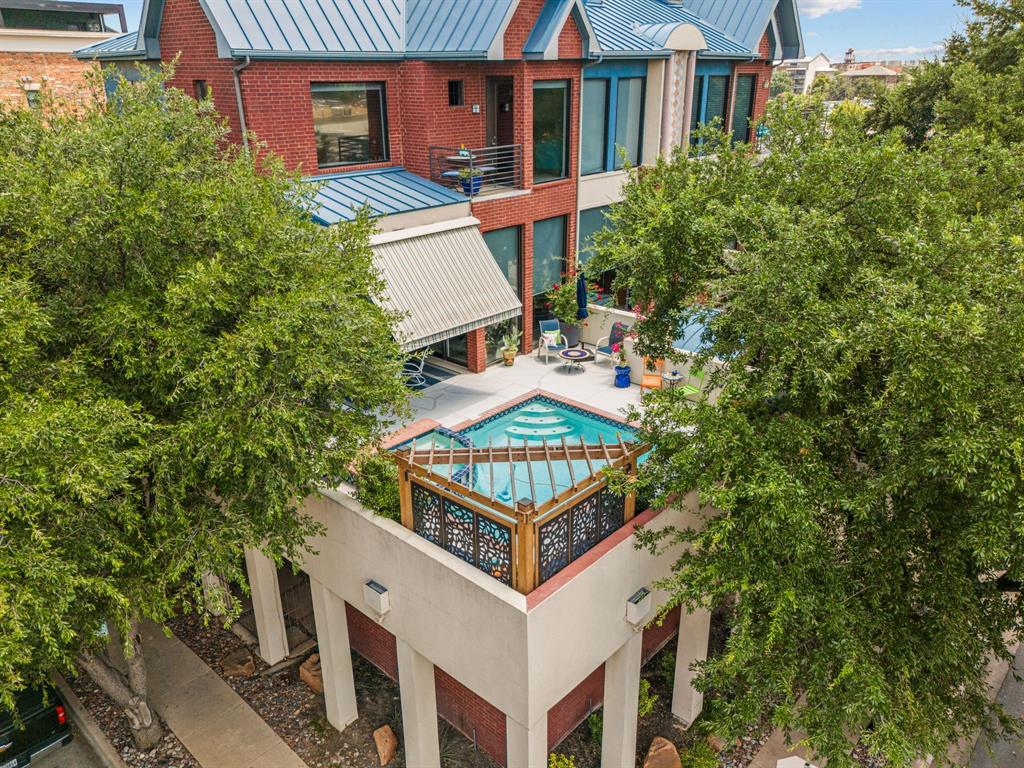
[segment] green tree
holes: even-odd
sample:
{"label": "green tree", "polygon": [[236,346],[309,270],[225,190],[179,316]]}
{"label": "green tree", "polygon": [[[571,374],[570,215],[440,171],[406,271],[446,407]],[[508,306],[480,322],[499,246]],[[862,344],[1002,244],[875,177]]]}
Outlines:
{"label": "green tree", "polygon": [[787,71],[781,68],[776,68],[773,72],[770,83],[770,96],[775,97],[785,93],[789,93],[793,92],[793,85],[791,76]]}
{"label": "green tree", "polygon": [[1024,142],[1024,2],[1020,0],[958,0],[959,4],[971,10],[965,31],[954,34],[946,41],[945,60],[924,65],[910,79],[896,87],[879,102],[874,120],[876,127],[881,130],[898,127],[906,131],[911,144],[920,145],[934,128],[946,131],[976,130],[1005,143]]}
{"label": "green tree", "polygon": [[[178,610],[206,611],[200,577],[209,571],[239,581],[243,547],[258,546],[275,558],[302,559],[306,538],[319,529],[300,509],[303,498],[342,479],[356,451],[377,439],[382,423],[405,409],[401,351],[391,336],[395,317],[377,305],[383,285],[372,265],[368,219],[327,229],[314,224],[301,207],[311,193],[268,155],[257,164],[231,145],[211,102],[198,103],[153,76],[135,86],[121,83],[114,101],[92,103],[81,115],[0,111],[0,707],[10,704],[15,690],[44,678],[50,669],[84,669],[125,711],[139,746],[151,746],[161,733],[148,703],[139,625],[145,618],[161,623]],[[119,629],[128,663],[123,675],[105,654],[104,625]]]}
{"label": "green tree", "polygon": [[[716,155],[694,163],[678,156],[632,178],[611,216],[615,226],[598,235],[594,269],[617,268],[618,282],[647,313],[637,323],[639,353],[680,359],[669,342],[692,317],[705,319],[707,350],[697,362],[728,361],[708,379],[718,398],[693,404],[671,389],[646,396],[641,436],[656,446],[638,481],[661,500],[696,489],[711,510],[700,529],[670,532],[668,540],[689,544],[666,583],[674,604],[712,606],[736,598],[726,652],[702,665],[699,685],[718,692],[708,716],[722,733],[735,736],[762,717],[790,732],[806,732],[809,745],[833,765],[850,765],[848,736],[853,733],[894,767],[926,754],[942,757],[949,743],[978,730],[988,736],[1017,726],[987,699],[986,664],[992,656],[1008,659],[1007,640],[1019,637],[1024,611],[1012,590],[1024,569],[1024,313],[1024,161],[1020,154],[969,134],[933,139],[926,152],[909,149],[897,134],[870,134],[855,113],[837,110],[823,128],[819,104],[780,98],[769,107],[770,154],[762,160],[723,143]],[[648,535],[646,544],[658,548],[667,541]]]}

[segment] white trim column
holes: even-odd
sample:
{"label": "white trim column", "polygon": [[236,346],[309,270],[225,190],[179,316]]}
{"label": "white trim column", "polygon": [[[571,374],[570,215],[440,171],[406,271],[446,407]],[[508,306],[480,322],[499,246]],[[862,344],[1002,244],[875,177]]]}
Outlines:
{"label": "white trim column", "polygon": [[405,752],[405,765],[420,768],[440,768],[439,742],[434,671],[432,662],[420,654],[403,640],[396,638],[396,643]]}
{"label": "white trim column", "polygon": [[246,566],[251,592],[259,646],[259,653],[266,663],[272,665],[282,660],[288,653],[288,643],[276,567],[273,561],[257,549],[246,548],[245,553]]}
{"label": "white trim column", "polygon": [[643,633],[635,632],[630,639],[605,661],[601,764],[605,768],[614,768],[618,766],[631,766],[635,764],[639,692]]}
{"label": "white trim column", "polygon": [[526,728],[510,717],[506,716],[506,726],[507,768],[529,768],[546,767],[548,762],[547,733],[547,712],[545,712],[533,726]]}
{"label": "white trim column", "polygon": [[314,616],[323,682],[327,721],[340,731],[357,719],[358,713],[345,606],[344,600],[316,580],[311,578],[310,583]]}
{"label": "white trim column", "polygon": [[703,704],[703,694],[693,687],[693,681],[697,674],[690,669],[691,665],[707,658],[711,615],[709,610],[701,608],[689,614],[683,609],[680,616],[672,701],[672,713],[689,727],[701,712]]}

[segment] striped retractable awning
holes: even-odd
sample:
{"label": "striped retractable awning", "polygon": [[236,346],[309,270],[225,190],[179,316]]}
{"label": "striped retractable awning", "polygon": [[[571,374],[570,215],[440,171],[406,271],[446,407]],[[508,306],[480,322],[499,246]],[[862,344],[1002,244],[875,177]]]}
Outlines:
{"label": "striped retractable awning", "polygon": [[478,219],[467,217],[373,236],[371,242],[376,264],[386,283],[386,307],[406,314],[398,324],[398,340],[406,350],[413,350],[497,322],[519,316],[522,310],[521,302],[502,273],[480,233]]}

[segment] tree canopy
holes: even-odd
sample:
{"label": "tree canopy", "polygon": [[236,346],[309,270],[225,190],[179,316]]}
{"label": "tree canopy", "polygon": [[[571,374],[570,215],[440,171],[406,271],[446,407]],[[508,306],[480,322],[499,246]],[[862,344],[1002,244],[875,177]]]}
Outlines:
{"label": "tree canopy", "polygon": [[988,735],[1014,725],[987,701],[986,668],[990,657],[1008,658],[1006,639],[1020,636],[1021,603],[1003,587],[1021,578],[1024,561],[1024,162],[1019,153],[971,133],[935,137],[924,152],[907,147],[900,133],[867,132],[858,111],[838,110],[825,122],[820,102],[791,96],[770,102],[768,156],[759,158],[721,138],[716,154],[694,161],[679,155],[631,177],[622,202],[611,209],[612,227],[598,234],[593,269],[613,268],[640,310],[636,328],[640,354],[676,357],[670,343],[690,319],[704,320],[706,348],[695,364],[721,363],[709,380],[718,400],[692,403],[673,389],[646,397],[641,436],[656,446],[638,481],[662,500],[695,489],[713,510],[700,530],[673,531],[669,538],[690,544],[666,584],[674,604],[711,606],[735,602],[725,652],[701,666],[700,685],[719,693],[707,715],[717,730],[733,736],[761,718],[794,734],[805,734],[811,749],[837,766],[849,764],[851,734],[895,767],[931,753],[941,760],[948,744],[979,729]]}
{"label": "tree canopy", "polygon": [[404,410],[407,396],[400,374],[403,355],[393,337],[394,315],[378,306],[383,284],[372,263],[367,218],[327,229],[312,222],[302,207],[312,192],[267,154],[257,162],[227,142],[226,128],[209,101],[199,102],[170,87],[159,73],[131,86],[123,82],[109,103],[99,99],[78,116],[52,111],[0,111],[0,704],[9,704],[14,690],[46,676],[51,668],[87,667],[127,712],[139,739],[148,740],[144,671],[134,662],[126,678],[101,661],[103,622],[117,626],[138,663],[136,623],[145,618],[161,622],[179,608],[204,610],[201,576],[208,572],[239,580],[244,547],[259,547],[272,556],[301,560],[305,539],[318,529],[300,510],[304,498],[344,477],[357,450],[377,439],[382,425]]}

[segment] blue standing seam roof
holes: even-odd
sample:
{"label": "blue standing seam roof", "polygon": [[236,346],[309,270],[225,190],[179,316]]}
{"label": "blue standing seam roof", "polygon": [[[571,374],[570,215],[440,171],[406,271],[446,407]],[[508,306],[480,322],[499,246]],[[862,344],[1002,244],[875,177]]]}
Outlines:
{"label": "blue standing seam roof", "polygon": [[101,54],[111,55],[118,54],[131,54],[141,51],[137,46],[138,32],[134,31],[121,34],[74,51],[77,58],[90,58],[94,55]]}
{"label": "blue standing seam roof", "polygon": [[406,22],[406,51],[408,55],[420,54],[424,55],[445,53],[486,54],[491,47],[513,5],[514,0],[486,0],[482,2],[467,2],[463,0],[408,0]]}
{"label": "blue standing seam roof", "polygon": [[416,175],[401,167],[394,167],[310,177],[304,181],[322,184],[312,202],[312,216],[318,223],[329,225],[354,219],[359,209],[367,205],[373,217],[467,202],[467,198],[459,193]]}
{"label": "blue standing seam roof", "polygon": [[736,57],[748,57],[754,55],[754,51],[682,5],[666,3],[662,0],[602,0],[585,4],[586,12],[597,38],[602,55],[658,52],[663,49],[663,44],[649,36],[651,29],[666,29],[665,25],[672,27],[680,23],[691,24],[700,30],[708,46],[701,55],[715,54]]}

